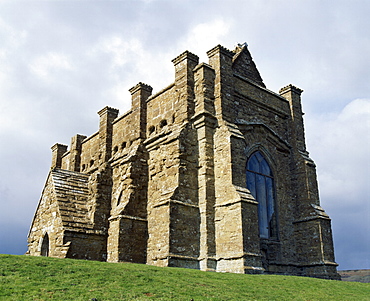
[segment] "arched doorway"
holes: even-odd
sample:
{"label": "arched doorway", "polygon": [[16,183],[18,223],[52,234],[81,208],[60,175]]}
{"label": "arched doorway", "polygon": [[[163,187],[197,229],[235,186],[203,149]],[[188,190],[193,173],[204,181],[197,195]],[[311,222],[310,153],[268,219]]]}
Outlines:
{"label": "arched doorway", "polygon": [[49,238],[47,233],[45,233],[45,234],[42,241],[41,250],[41,256],[45,256],[48,257],[49,255]]}

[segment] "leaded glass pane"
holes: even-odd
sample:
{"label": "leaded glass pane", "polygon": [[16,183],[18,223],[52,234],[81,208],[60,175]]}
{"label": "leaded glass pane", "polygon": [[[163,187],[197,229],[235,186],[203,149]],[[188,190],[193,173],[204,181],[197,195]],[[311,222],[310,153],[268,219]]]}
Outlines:
{"label": "leaded glass pane", "polygon": [[255,155],[253,155],[248,162],[247,169],[251,171],[260,172],[259,167],[259,163]]}
{"label": "leaded glass pane", "polygon": [[257,198],[259,205],[258,204],[259,214],[259,221],[260,237],[267,238],[268,238],[268,226],[267,205],[267,199],[265,181],[265,177],[257,174],[256,177],[256,182]]}
{"label": "leaded glass pane", "polygon": [[270,178],[266,177],[266,181],[267,201],[267,210],[269,229],[269,237],[272,238],[277,238],[277,222],[276,218],[274,194],[273,184],[273,180]]}
{"label": "leaded glass pane", "polygon": [[248,188],[255,199],[257,198],[256,194],[256,190],[255,175],[254,173],[247,171],[247,188]]}
{"label": "leaded glass pane", "polygon": [[256,156],[258,161],[261,162],[263,159],[264,161],[264,159],[260,152],[259,151],[255,153],[255,157]]}
{"label": "leaded glass pane", "polygon": [[264,158],[260,163],[260,172],[265,175],[271,176],[271,171],[269,166],[266,160]]}
{"label": "leaded glass pane", "polygon": [[274,199],[273,186],[273,182],[271,178],[266,177],[266,184],[267,202],[267,209],[269,220],[274,212]]}

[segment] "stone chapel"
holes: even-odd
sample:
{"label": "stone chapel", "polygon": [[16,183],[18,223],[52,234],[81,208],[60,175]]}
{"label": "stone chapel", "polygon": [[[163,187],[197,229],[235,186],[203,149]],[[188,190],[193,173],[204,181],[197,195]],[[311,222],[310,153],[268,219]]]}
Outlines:
{"label": "stone chapel", "polygon": [[302,90],[290,84],[276,93],[267,89],[253,60],[246,44],[239,44],[233,52],[219,45],[207,52],[209,63],[200,63],[197,55],[187,51],[172,60],[175,71],[174,82],[153,96],[151,86],[139,83],[129,90],[132,97],[131,109],[120,116],[117,109],[106,107],[98,112],[100,118],[98,131],[88,137],[79,134],[72,137],[70,147],[57,143],[52,148],[52,164],[29,232],[27,255],[97,260],[113,262],[133,262],[159,266],[184,267],[209,271],[243,273],[265,273],[310,276],[329,279],[340,279],[336,270],[330,218],[320,205],[315,165],[306,149],[301,98]]}

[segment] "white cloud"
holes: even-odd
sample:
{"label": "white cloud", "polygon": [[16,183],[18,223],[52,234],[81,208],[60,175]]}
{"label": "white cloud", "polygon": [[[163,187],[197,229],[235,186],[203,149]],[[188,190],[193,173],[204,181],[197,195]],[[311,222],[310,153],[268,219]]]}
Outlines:
{"label": "white cloud", "polygon": [[[127,37],[123,34],[117,33],[100,38],[92,48],[87,51],[87,55],[91,61],[100,61],[107,65],[104,69],[104,76],[108,76],[110,80],[110,84],[102,94],[108,95],[115,105],[124,111],[129,108],[130,102],[122,103],[122,99],[129,99],[130,97],[128,90],[139,82],[143,82],[152,86],[154,93],[164,88],[174,80],[174,70],[171,60],[184,51],[188,50],[200,56],[200,61],[209,61],[205,53],[217,44],[222,43],[222,38],[228,34],[230,27],[223,19],[214,19],[210,21],[198,23],[187,30],[183,38],[179,38],[175,40],[171,47],[165,48],[154,48],[144,44],[144,41],[136,37]],[[140,36],[141,31],[137,28],[137,36]]]}
{"label": "white cloud", "polygon": [[[154,79],[154,85],[161,82],[162,77],[155,75],[161,72],[160,64],[162,63],[160,56],[156,59],[150,49],[145,49],[143,42],[136,38],[125,39],[123,35],[116,34],[111,36],[105,37],[98,41],[88,53],[90,60],[95,61],[103,61],[108,67],[103,67],[105,74],[101,76],[108,76],[110,80],[110,84],[106,86],[104,92],[118,107],[124,111],[129,109],[130,102],[122,103],[122,99],[129,99],[130,95],[128,91],[132,86],[136,85],[139,81],[146,82],[150,81],[150,79]],[[153,81],[147,84],[153,85]]]}
{"label": "white cloud", "polygon": [[[179,44],[177,48],[183,48],[182,52],[187,49],[200,57],[200,62],[208,62],[207,54],[205,53],[213,47],[219,44],[223,44],[223,41],[229,32],[229,31],[232,26],[231,22],[227,22],[223,19],[215,19],[208,22],[200,23],[196,25],[190,29],[185,37]],[[228,47],[232,47],[235,45],[231,45]]]}
{"label": "white cloud", "polygon": [[[352,206],[355,203],[363,203],[364,201],[358,193],[366,191],[369,193],[367,186],[370,175],[368,156],[370,152],[370,99],[356,99],[345,106],[341,112],[337,113],[324,114],[315,118],[308,119],[308,129],[307,133],[308,137],[309,149],[312,153],[318,165],[318,168],[322,198],[327,198],[333,201],[340,199],[344,201],[350,197]],[[343,200],[343,192],[349,193]]]}
{"label": "white cloud", "polygon": [[332,219],[336,256],[337,261],[342,269],[369,268],[369,260],[365,258],[369,251],[369,241],[370,225],[369,221],[370,211],[370,188],[369,184],[370,174],[370,166],[368,157],[370,153],[370,99],[356,99],[348,103],[339,113],[324,113],[318,116],[307,116],[306,129],[308,148],[317,166],[321,203]]}
{"label": "white cloud", "polygon": [[3,52],[4,50],[4,46],[6,46],[8,51],[6,52],[10,54],[10,50],[20,47],[26,40],[28,36],[28,34],[26,30],[17,30],[7,23],[4,19],[0,17],[0,37],[1,41],[0,48]]}
{"label": "white cloud", "polygon": [[44,80],[49,81],[55,74],[55,72],[66,70],[72,70],[72,64],[68,56],[64,54],[55,52],[50,52],[45,55],[38,57],[31,62],[29,66],[31,72],[40,78]]}
{"label": "white cloud", "polygon": [[12,73],[14,69],[14,63],[17,57],[15,55],[20,48],[24,45],[27,40],[28,35],[27,31],[23,30],[18,30],[16,29],[6,22],[0,16],[0,93],[3,98],[6,92],[10,87],[14,85],[11,78]]}
{"label": "white cloud", "polygon": [[94,47],[89,54],[93,57],[99,56],[100,53],[107,54],[111,61],[110,64],[110,68],[115,69],[113,68],[121,67],[133,60],[135,60],[142,55],[143,51],[143,46],[140,40],[136,38],[132,38],[128,40],[121,35],[112,35],[114,36],[105,37],[98,42]]}

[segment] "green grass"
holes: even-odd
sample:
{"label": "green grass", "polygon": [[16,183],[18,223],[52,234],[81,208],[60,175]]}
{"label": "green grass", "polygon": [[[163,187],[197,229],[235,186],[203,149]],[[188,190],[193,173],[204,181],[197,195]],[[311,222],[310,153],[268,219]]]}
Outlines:
{"label": "green grass", "polygon": [[120,263],[109,263],[92,261],[9,255],[0,255],[0,300],[90,300],[94,298],[99,301],[108,300],[219,300],[354,300],[370,300],[370,284],[362,283],[334,281],[302,277],[267,275],[251,275],[204,272],[196,270],[175,268],[162,268],[138,264]]}

